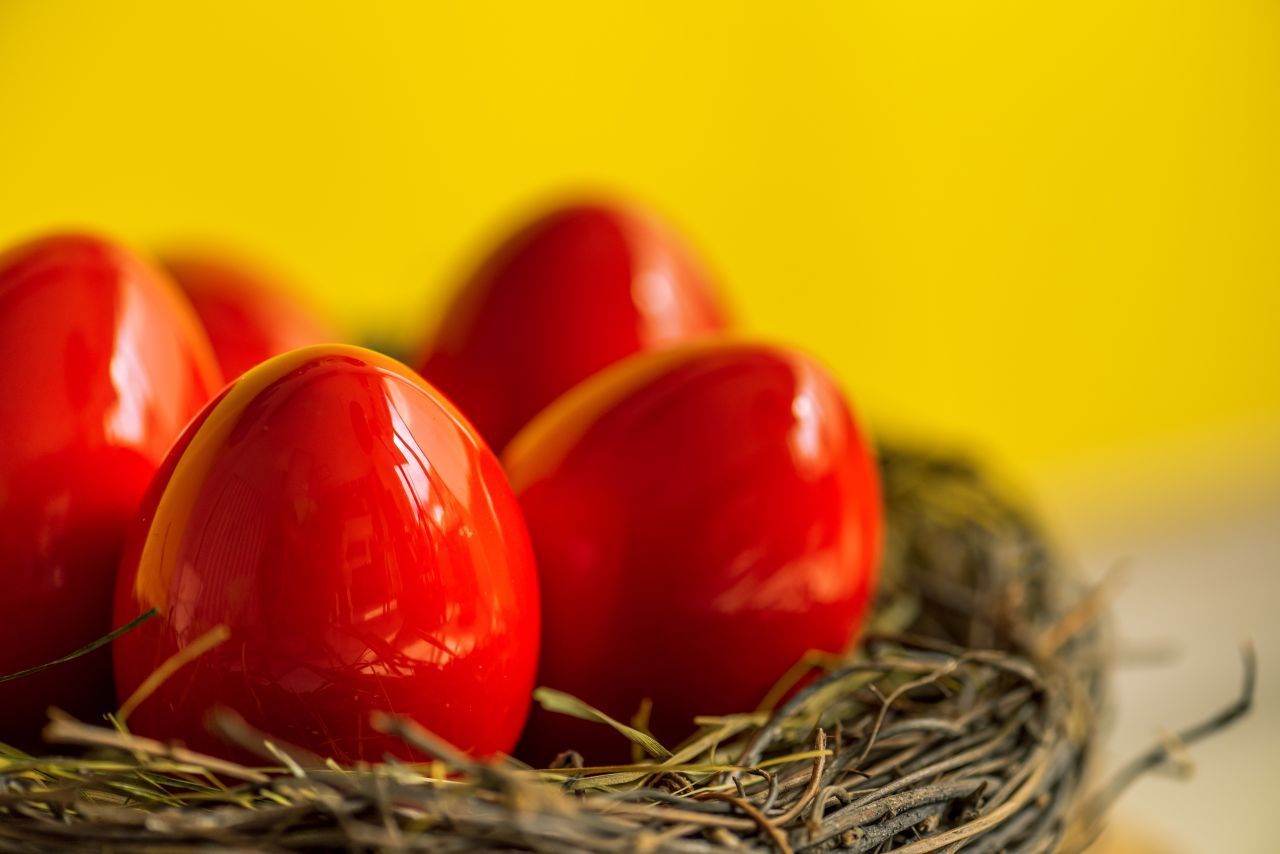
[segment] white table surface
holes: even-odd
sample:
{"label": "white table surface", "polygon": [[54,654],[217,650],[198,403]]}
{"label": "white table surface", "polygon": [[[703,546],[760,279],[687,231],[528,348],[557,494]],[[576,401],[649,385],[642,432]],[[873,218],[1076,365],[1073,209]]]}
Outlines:
{"label": "white table surface", "polygon": [[1256,705],[1247,720],[1190,750],[1195,769],[1188,780],[1157,774],[1141,779],[1119,802],[1109,830],[1096,849],[1110,853],[1145,851],[1188,854],[1280,851],[1275,824],[1280,805],[1280,541],[1280,429],[1258,424],[1249,430],[1200,436],[1144,453],[1121,453],[1041,474],[1030,490],[1081,569],[1095,579],[1123,561],[1112,604],[1117,657],[1102,769],[1112,768],[1165,733],[1205,719],[1238,693],[1241,680],[1239,642],[1252,638],[1260,664]]}

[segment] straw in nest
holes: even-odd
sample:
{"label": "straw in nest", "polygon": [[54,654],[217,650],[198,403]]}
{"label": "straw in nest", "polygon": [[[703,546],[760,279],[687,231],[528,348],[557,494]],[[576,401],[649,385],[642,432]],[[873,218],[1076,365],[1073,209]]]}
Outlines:
{"label": "straw in nest", "polygon": [[[540,690],[538,700],[553,709],[600,721],[634,742],[642,760],[628,766],[584,767],[570,750],[555,769],[531,769],[509,760],[477,763],[408,720],[380,716],[374,725],[438,759],[431,764],[342,767],[254,731],[231,713],[218,714],[210,724],[230,742],[263,758],[265,768],[250,768],[111,728],[55,717],[46,732],[51,743],[87,748],[81,755],[31,756],[6,748],[0,755],[0,851],[400,851],[551,850],[704,852],[769,848],[780,850],[1040,852],[1088,845],[1109,802],[1138,774],[1167,760],[1167,747],[1154,748],[1089,797],[1082,797],[1105,663],[1097,626],[1098,596],[1077,594],[1035,525],[966,463],[919,453],[889,450],[882,458],[890,540],[876,625],[851,658],[820,657],[801,663],[779,690],[813,670],[818,675],[775,709],[698,720],[699,732],[673,750],[565,695]],[[1207,735],[1243,714],[1252,699],[1252,656],[1246,656],[1246,686],[1240,699],[1211,720],[1180,734],[1185,743]]]}

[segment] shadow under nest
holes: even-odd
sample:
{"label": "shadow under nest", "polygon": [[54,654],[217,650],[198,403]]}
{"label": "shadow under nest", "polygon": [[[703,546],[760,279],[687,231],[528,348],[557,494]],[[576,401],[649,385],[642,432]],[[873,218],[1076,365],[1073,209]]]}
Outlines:
{"label": "shadow under nest", "polygon": [[0,851],[198,850],[273,851],[455,851],[500,850],[660,851],[781,850],[1036,852],[1085,846],[1100,817],[1080,793],[1096,734],[1095,716],[1105,662],[1097,624],[1098,597],[1075,588],[1036,526],[977,469],[960,460],[889,447],[881,454],[889,533],[881,595],[872,629],[854,655],[807,662],[819,674],[772,712],[700,719],[701,731],[671,752],[651,744],[648,758],[632,766],[535,770],[507,762],[476,763],[408,721],[383,717],[375,724],[438,759],[434,764],[344,768],[274,742],[228,714],[213,722],[222,734],[272,767],[248,768],[104,727],[56,718],[46,732],[50,742],[90,749],[81,754],[35,757],[9,750],[0,753]]}

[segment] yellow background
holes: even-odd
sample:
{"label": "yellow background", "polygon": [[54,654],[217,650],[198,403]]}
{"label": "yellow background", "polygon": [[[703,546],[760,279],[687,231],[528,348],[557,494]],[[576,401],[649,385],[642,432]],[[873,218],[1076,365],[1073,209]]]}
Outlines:
{"label": "yellow background", "polygon": [[1097,452],[1152,447],[1238,428],[1280,438],[1280,248],[1280,5],[1270,0],[807,3],[646,3],[470,3],[64,2],[0,0],[0,242],[69,223],[108,230],[142,246],[207,237],[251,251],[288,270],[357,333],[410,345],[429,329],[448,285],[511,219],[564,190],[601,188],[625,192],[662,210],[702,249],[752,330],[801,343],[834,365],[871,416],[992,448],[1024,470],[1042,471]]}
{"label": "yellow background", "polygon": [[1130,755],[1162,731],[1205,716],[1235,689],[1233,641],[1252,633],[1265,669],[1257,716],[1201,749],[1200,786],[1147,781],[1126,797],[1138,824],[1167,829],[1158,850],[1270,850],[1272,781],[1257,746],[1280,744],[1276,561],[1280,511],[1280,2],[1276,0],[846,0],[828,3],[674,2],[245,2],[0,0],[0,244],[64,224],[106,229],[144,247],[209,238],[259,255],[290,272],[357,334],[411,346],[430,329],[448,288],[505,226],[541,202],[574,188],[621,190],[662,210],[702,249],[752,330],[804,344],[838,369],[863,410],[877,422],[968,443],[1010,463],[1094,573],[1124,554],[1137,557],[1131,584],[1116,602],[1124,638],[1179,642],[1188,657],[1157,681],[1142,667],[1117,671],[1121,755]]}

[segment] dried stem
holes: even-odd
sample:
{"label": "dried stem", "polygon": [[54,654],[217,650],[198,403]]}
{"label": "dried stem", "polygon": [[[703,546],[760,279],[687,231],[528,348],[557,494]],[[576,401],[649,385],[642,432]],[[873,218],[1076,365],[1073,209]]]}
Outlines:
{"label": "dried stem", "polygon": [[[410,720],[378,714],[372,725],[435,760],[428,765],[393,764],[344,768],[272,738],[228,711],[213,714],[210,727],[243,754],[256,755],[271,767],[252,768],[122,731],[55,717],[45,733],[51,742],[85,749],[81,755],[37,757],[0,747],[0,851],[374,851],[574,850],[592,852],[667,851],[689,854],[768,847],[778,851],[1045,851],[1056,848],[1074,824],[1076,838],[1090,839],[1109,805],[1137,776],[1168,761],[1172,747],[1161,744],[1138,758],[1089,800],[1079,796],[1093,741],[1102,663],[1097,625],[1105,600],[1098,592],[1076,596],[1037,528],[973,469],[953,459],[891,451],[882,460],[890,531],[878,621],[856,655],[808,657],[770,697],[781,697],[809,669],[819,674],[775,709],[700,720],[698,732],[673,750],[649,744],[645,763],[597,768],[570,751],[561,767],[529,770],[510,760],[478,762]],[[1246,649],[1244,690],[1232,707],[1177,735],[1177,745],[1189,745],[1237,720],[1251,705],[1257,666]],[[216,634],[172,662],[172,670],[219,639]],[[544,700],[583,712],[576,699],[547,693]],[[636,729],[611,720],[621,739]]]}

